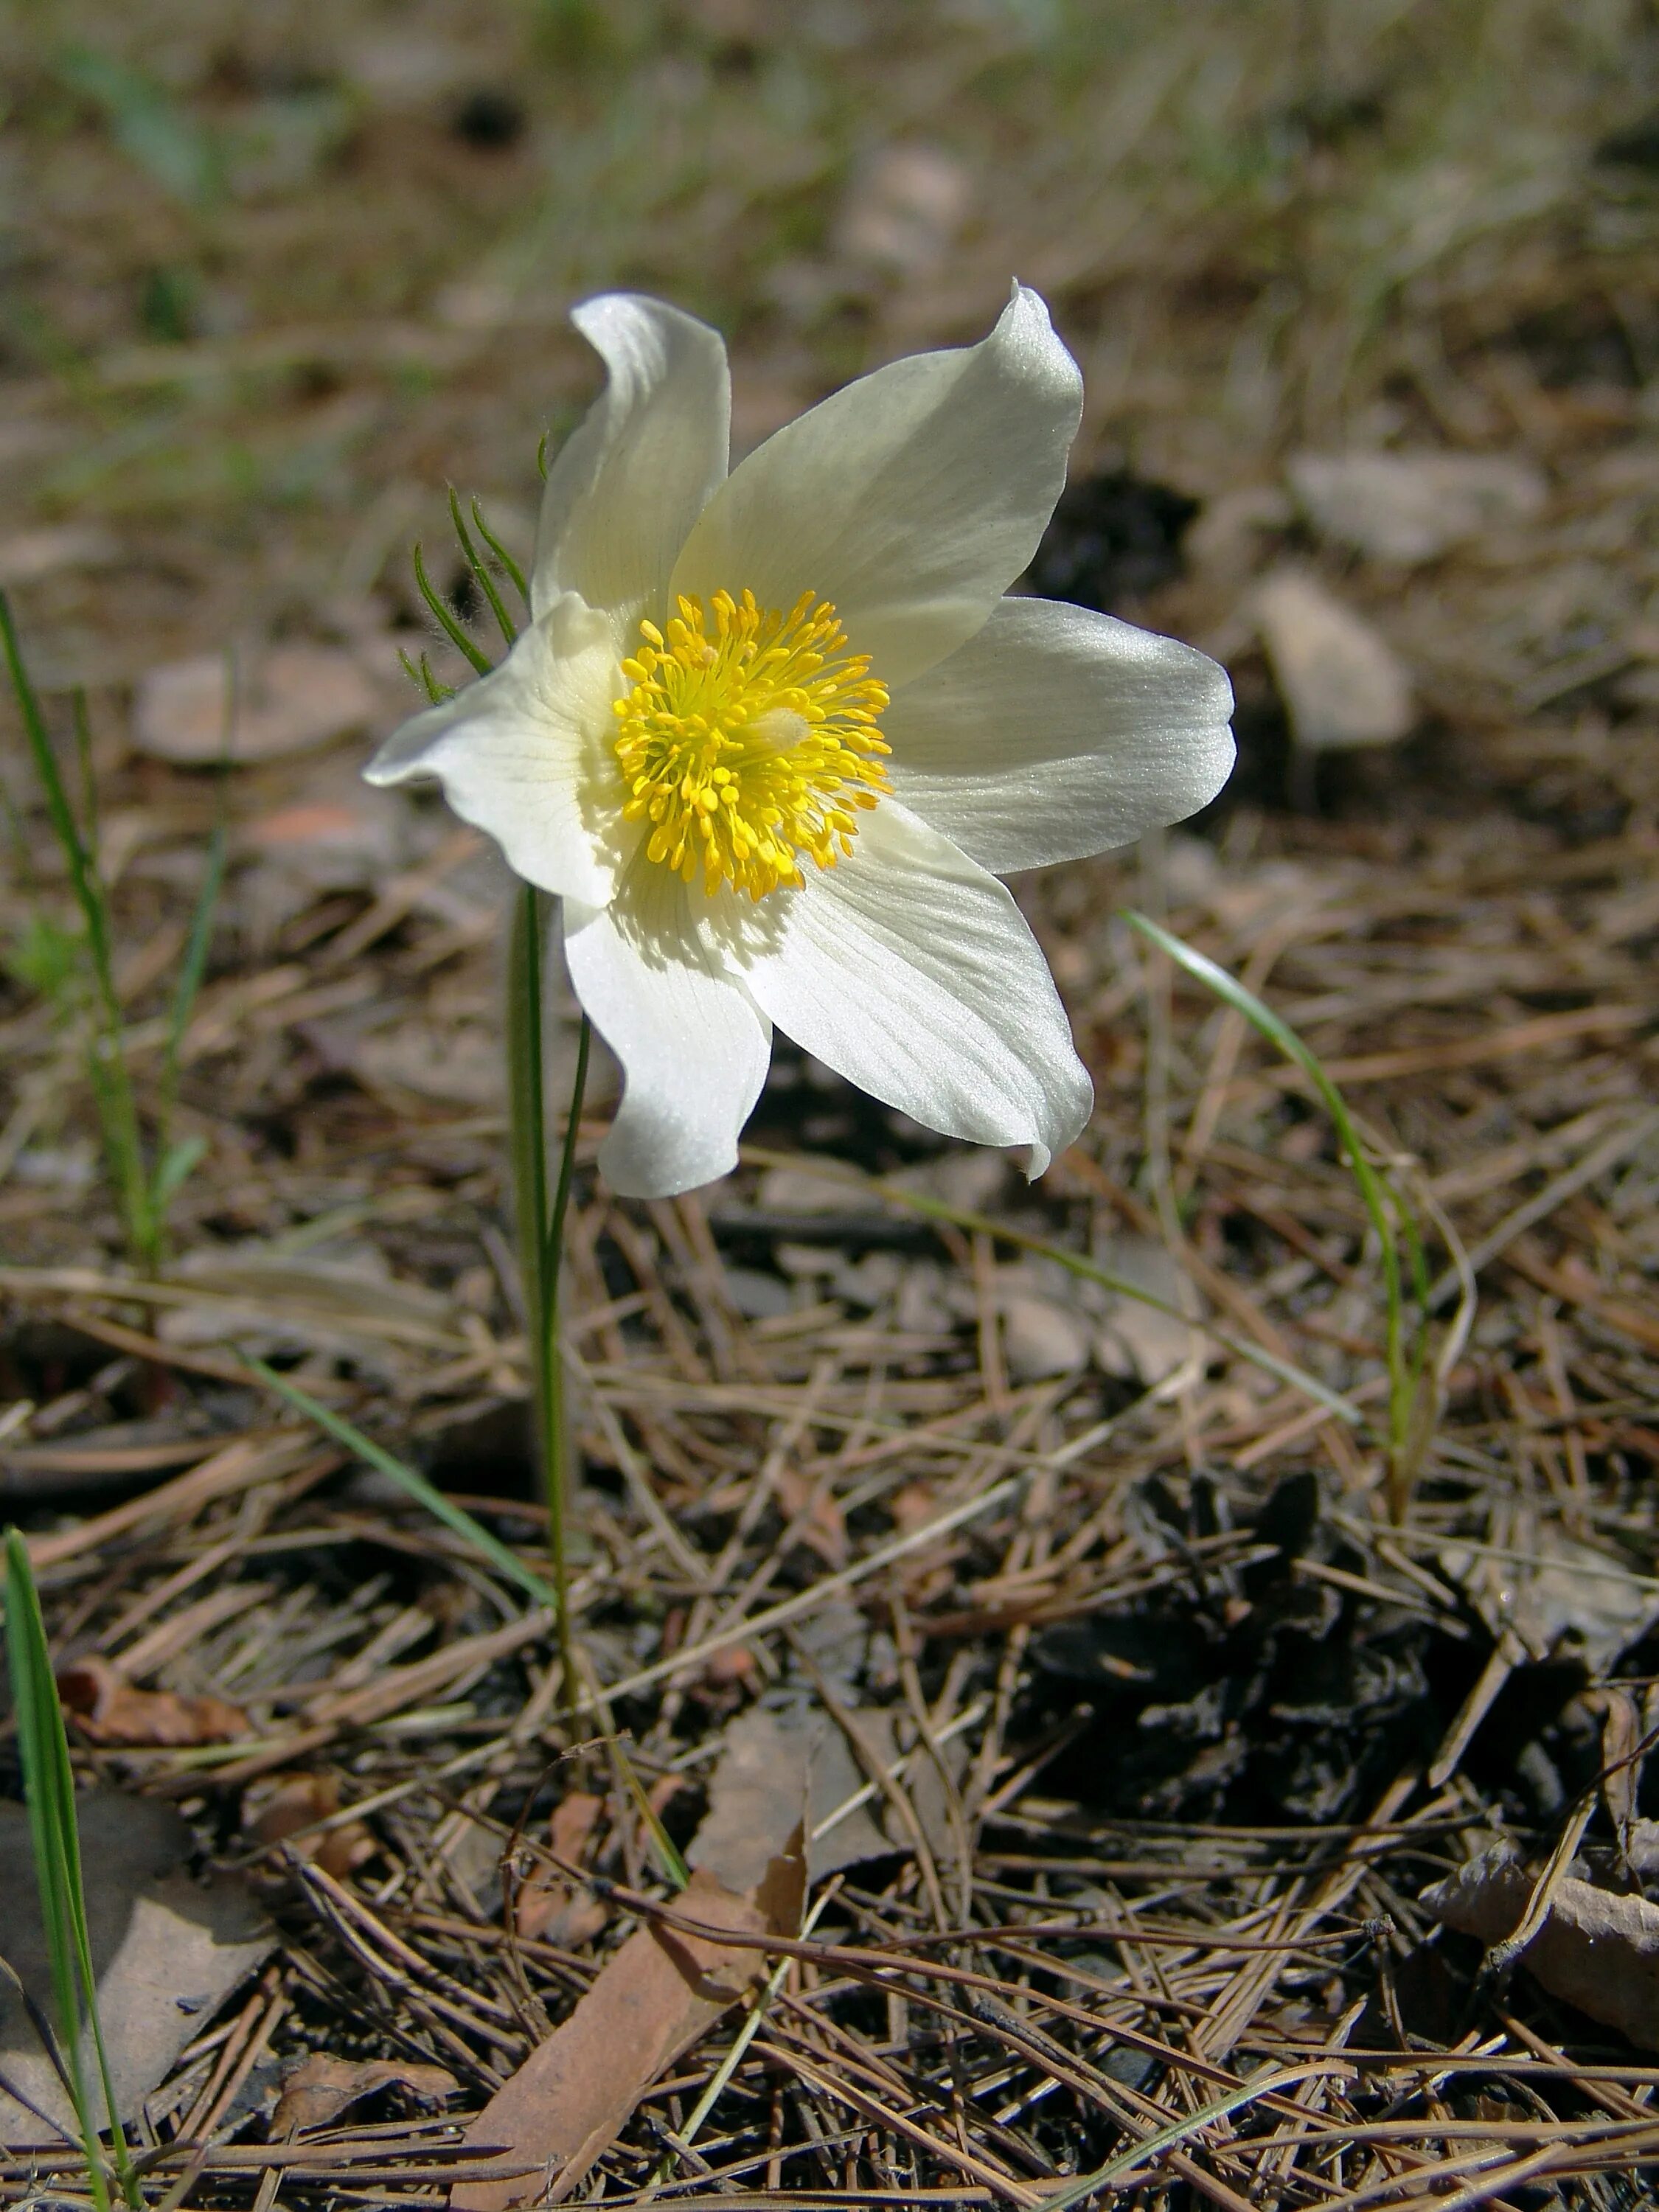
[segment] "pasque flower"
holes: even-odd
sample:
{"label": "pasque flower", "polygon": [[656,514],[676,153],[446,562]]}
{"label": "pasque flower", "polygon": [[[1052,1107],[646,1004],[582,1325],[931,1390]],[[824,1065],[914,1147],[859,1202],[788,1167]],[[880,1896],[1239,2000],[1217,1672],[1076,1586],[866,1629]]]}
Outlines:
{"label": "pasque flower", "polygon": [[531,584],[531,621],[500,667],[400,728],[368,770],[376,784],[435,775],[458,814],[492,835],[520,878],[560,897],[565,957],[577,996],[623,1069],[624,1094],[599,1164],[623,1194],[667,1195],[727,1172],[768,1070],[774,1024],[864,1090],[939,1132],[994,1146],[1029,1145],[1035,1175],[1083,1128],[1093,1097],[1043,957],[1000,876],[1108,849],[1201,807],[1231,770],[1230,689],[1223,671],[1192,648],[1098,614],[1007,592],[1029,563],[1060,490],[1081,409],[1081,378],[1036,293],[1021,288],[982,343],[901,360],[848,386],[787,426],[728,472],[730,379],[720,335],[671,306],[629,295],[592,299],[573,318],[607,366],[608,386],[549,471]]}

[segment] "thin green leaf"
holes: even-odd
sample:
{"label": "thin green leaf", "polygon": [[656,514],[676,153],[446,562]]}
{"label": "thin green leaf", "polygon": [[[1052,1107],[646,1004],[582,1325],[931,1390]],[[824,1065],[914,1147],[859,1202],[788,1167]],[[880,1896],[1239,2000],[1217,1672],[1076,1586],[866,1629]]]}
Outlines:
{"label": "thin green leaf", "polygon": [[539,1604],[556,1610],[556,1592],[508,1548],[417,1472],[289,1380],[258,1359],[242,1355],[244,1364],[271,1390],[358,1457],[398,1484],[412,1498]]}
{"label": "thin green leaf", "polygon": [[30,992],[45,1000],[60,1017],[72,1010],[81,999],[76,986],[82,957],[83,941],[80,934],[66,930],[46,914],[31,913],[8,947],[3,958],[4,970]]}
{"label": "thin green leaf", "polygon": [[168,1079],[176,1081],[180,1050],[206,968],[226,866],[227,839],[222,811],[212,830],[190,932],[175,989],[166,1052]]}
{"label": "thin green leaf", "polygon": [[159,1251],[150,1211],[136,1107],[125,1056],[123,1014],[114,979],[108,908],[104,890],[70,804],[36,695],[23,663],[9,603],[0,592],[0,642],[31,754],[46,801],[49,822],[64,859],[74,894],[83,919],[88,956],[97,995],[99,1027],[91,1047],[109,1169],[118,1194],[135,1256],[146,1267],[157,1264]]}
{"label": "thin green leaf", "polygon": [[[1402,1448],[1410,1413],[1411,1382],[1404,1352],[1404,1302],[1398,1236],[1389,1194],[1370,1161],[1345,1099],[1313,1052],[1289,1025],[1226,970],[1142,914],[1127,909],[1121,917],[1189,975],[1239,1013],[1308,1077],[1331,1117],[1366,1214],[1377,1237],[1384,1283],[1390,1398],[1390,1438],[1395,1449]],[[1402,1220],[1408,1210],[1394,1193]]]}
{"label": "thin green leaf", "polygon": [[143,2203],[119,2121],[100,2015],[86,1911],[74,1786],[60,1705],[27,1544],[15,1528],[6,1535],[6,1632],[24,1787],[58,2031],[94,2199],[101,2208],[108,2203],[101,2155],[79,2057],[80,2026],[83,2014],[90,2027],[110,2130],[116,2171],[129,2204]]}
{"label": "thin green leaf", "polygon": [[556,1282],[563,1249],[564,1231],[572,1188],[576,1152],[590,1062],[592,1032],[591,1021],[584,1012],[579,1022],[575,1062],[571,1094],[546,1236],[544,1266],[547,1280]]}
{"label": "thin green leaf", "polygon": [[461,626],[452,610],[433,586],[425,570],[422,547],[417,544],[413,549],[412,563],[417,586],[431,615],[453,643],[479,675],[489,674],[493,665]]}
{"label": "thin green leaf", "polygon": [[476,494],[470,501],[472,520],[479,533],[518,592],[526,608],[530,606],[530,593],[525,576],[517,562],[489,527],[483,514]]}
{"label": "thin green leaf", "polygon": [[662,1874],[678,1892],[684,1890],[690,1882],[690,1870],[665,1829],[621,1741],[612,1738],[609,1748],[650,1838]]}
{"label": "thin green leaf", "polygon": [[1243,2087],[1210,2102],[1145,2138],[1130,2144],[1097,2168],[1037,2201],[1034,2212],[1066,2212],[1163,2151],[1192,2138],[1206,2125],[1232,2114],[1267,2094],[1306,2078],[1307,2068],[1293,2067],[1277,2069],[1265,2069]]}
{"label": "thin green leaf", "polygon": [[101,975],[111,972],[106,908],[91,875],[88,855],[72,810],[37,697],[24,665],[7,597],[0,591],[0,641],[34,766],[46,799],[49,820],[68,868],[72,890],[81,909],[94,962]]}
{"label": "thin green leaf", "polygon": [[405,650],[399,648],[398,658],[404,672],[412,684],[423,691],[429,703],[436,706],[454,695],[452,689],[441,684],[431,669],[428,655],[422,652],[418,666],[412,661]]}
{"label": "thin green leaf", "polygon": [[71,1848],[64,1836],[65,1808],[72,1803],[74,1786],[46,1636],[26,1544],[15,1528],[6,1534],[6,1638],[24,1790],[60,2051],[63,2055],[90,2169],[94,2166],[90,2109],[80,2063],[81,2004],[76,1984],[72,1917],[69,1903]]}
{"label": "thin green leaf", "polygon": [[1310,1078],[1331,1116],[1378,1237],[1390,1253],[1397,1255],[1393,1221],[1381,1182],[1369,1159],[1344,1098],[1315,1054],[1287,1024],[1225,969],[1142,914],[1127,909],[1121,917],[1212,993],[1241,1014]]}
{"label": "thin green leaf", "polygon": [[170,1129],[179,1078],[183,1042],[206,968],[226,867],[227,838],[224,814],[224,782],[221,777],[219,813],[210,835],[203,877],[176,984],[163,1060],[155,1137],[159,1158],[152,1188],[152,1206],[159,1225],[164,1219],[167,1201],[206,1148],[200,1139],[185,1140],[198,1147],[180,1166],[176,1164],[182,1147],[170,1144]]}
{"label": "thin green leaf", "polygon": [[100,829],[95,776],[93,767],[91,735],[84,689],[76,686],[71,695],[71,710],[78,771],[81,781],[82,834],[89,869],[95,882],[100,880]]}
{"label": "thin green leaf", "polygon": [[208,1149],[206,1139],[194,1133],[171,1145],[161,1156],[153,1182],[153,1201],[158,1217],[164,1214],[167,1206],[204,1156]]}
{"label": "thin green leaf", "polygon": [[223,188],[222,165],[216,140],[152,77],[92,48],[71,45],[59,52],[55,66],[59,80],[103,111],[115,143],[179,204],[199,210],[210,205]]}
{"label": "thin green leaf", "polygon": [[129,1072],[125,1065],[121,1039],[99,1026],[88,1041],[87,1068],[103,1136],[106,1166],[121,1208],[132,1255],[142,1267],[154,1268],[161,1259]]}
{"label": "thin green leaf", "polygon": [[459,546],[471,572],[490,607],[505,642],[510,647],[516,638],[516,629],[507,612],[487,564],[475,548],[461,513],[458,495],[451,485],[448,495],[450,514]]}

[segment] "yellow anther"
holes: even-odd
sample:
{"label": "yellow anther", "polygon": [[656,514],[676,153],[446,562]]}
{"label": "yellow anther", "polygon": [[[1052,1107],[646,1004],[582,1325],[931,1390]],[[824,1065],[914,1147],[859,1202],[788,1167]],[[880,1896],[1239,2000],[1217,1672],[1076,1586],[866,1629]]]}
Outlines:
{"label": "yellow anther", "polygon": [[718,590],[708,603],[683,595],[664,631],[642,620],[643,645],[620,665],[631,688],[614,703],[617,755],[627,791],[625,818],[650,822],[647,857],[715,893],[726,883],[757,901],[781,884],[801,883],[800,856],[825,869],[852,852],[859,811],[873,808],[890,787],[880,758],[890,751],[875,726],[889,700],[885,687],[870,676],[868,659],[849,653],[834,606],[806,592],[787,615],[762,608],[746,588],[738,598]]}

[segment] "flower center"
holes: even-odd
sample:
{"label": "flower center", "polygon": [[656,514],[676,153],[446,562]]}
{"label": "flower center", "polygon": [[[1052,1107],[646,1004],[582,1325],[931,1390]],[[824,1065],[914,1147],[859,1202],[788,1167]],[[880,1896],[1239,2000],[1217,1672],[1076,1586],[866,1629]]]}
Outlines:
{"label": "flower center", "polygon": [[850,654],[833,605],[807,592],[787,614],[761,608],[746,589],[738,601],[720,590],[708,602],[683,595],[665,633],[647,619],[640,624],[643,643],[622,665],[631,689],[614,703],[617,753],[627,788],[624,817],[651,823],[647,854],[693,883],[700,868],[709,896],[727,882],[757,901],[781,884],[800,884],[803,856],[825,869],[852,850],[859,810],[872,809],[889,786],[879,757],[890,750],[875,727],[890,695],[868,672],[868,658]]}

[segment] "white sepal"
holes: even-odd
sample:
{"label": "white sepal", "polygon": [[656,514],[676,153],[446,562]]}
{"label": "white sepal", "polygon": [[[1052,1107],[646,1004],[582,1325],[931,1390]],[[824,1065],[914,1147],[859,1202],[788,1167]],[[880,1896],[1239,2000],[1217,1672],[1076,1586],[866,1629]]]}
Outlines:
{"label": "white sepal", "polygon": [[692,925],[692,902],[708,903],[668,870],[638,856],[610,908],[592,910],[568,901],[564,911],[564,950],[572,985],[595,1027],[622,1065],[624,1088],[621,1105],[599,1153],[599,1166],[611,1187],[623,1196],[662,1197],[690,1189],[729,1172],[736,1164],[738,1136],[760,1093],[770,1060],[771,1025],[741,985],[726,972],[720,953]]}
{"label": "white sepal", "polygon": [[538,613],[560,591],[576,591],[592,606],[617,610],[633,623],[641,613],[659,616],[674,559],[710,495],[727,473],[730,434],[730,382],[725,346],[718,332],[676,308],[639,295],[612,294],[589,300],[573,311],[572,321],[605,361],[607,387],[556,456],[545,483],[531,586],[532,609]]}
{"label": "white sepal", "polygon": [[1104,615],[1041,599],[1007,598],[974,639],[893,697],[881,726],[893,750],[888,767],[894,790],[909,807],[998,874],[1091,855],[1131,842],[1146,830],[1183,819],[1208,803],[1224,785],[1234,763],[1231,686],[1223,668],[1194,648]]}
{"label": "white sepal", "polygon": [[775,895],[777,908],[738,928],[735,954],[757,1003],[786,1034],[862,1089],[939,1133],[995,1146],[1030,1145],[1034,1176],[1079,1134],[1091,1111],[1093,1092],[1042,953],[1006,888],[902,805],[890,799],[863,817],[852,855],[828,872],[810,869],[800,889]]}
{"label": "white sepal", "polygon": [[367,781],[383,787],[428,775],[438,778],[453,812],[495,839],[515,873],[541,889],[602,906],[611,896],[617,869],[638,838],[609,795],[615,778],[611,702],[619,686],[617,635],[614,623],[567,593],[525,629],[501,666],[405,723],[384,743],[365,772]]}

